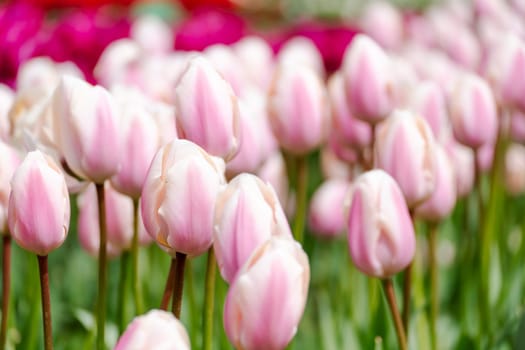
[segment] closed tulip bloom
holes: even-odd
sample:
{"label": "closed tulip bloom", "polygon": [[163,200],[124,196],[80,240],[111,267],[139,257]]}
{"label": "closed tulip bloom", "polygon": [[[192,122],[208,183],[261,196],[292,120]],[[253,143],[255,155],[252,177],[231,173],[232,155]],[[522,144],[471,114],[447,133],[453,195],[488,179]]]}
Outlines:
{"label": "closed tulip bloom", "polygon": [[209,154],[223,158],[227,161],[234,157],[240,144],[239,112],[237,99],[231,87],[210,64],[204,57],[196,56],[190,60],[186,69],[182,74],[175,90],[175,100],[177,128],[180,136],[197,144],[206,150]]}
{"label": "closed tulip bloom", "polygon": [[313,232],[322,237],[335,237],[342,233],[345,227],[346,221],[344,206],[344,202],[350,187],[350,182],[342,179],[331,179],[324,182],[315,192],[310,202],[309,221],[309,225]]}
{"label": "closed tulip bloom", "polygon": [[513,144],[508,147],[506,152],[505,159],[505,182],[506,188],[509,193],[513,195],[519,195],[525,191],[525,146],[518,144]]}
{"label": "closed tulip bloom", "polygon": [[378,130],[374,147],[374,160],[376,167],[384,170],[392,176],[398,183],[404,195],[409,208],[413,208],[431,195],[434,189],[434,145],[435,141],[427,122],[421,117],[407,111],[397,110],[389,117],[385,123],[381,124]]}
{"label": "closed tulip bloom", "polygon": [[248,84],[248,79],[246,71],[242,67],[242,63],[231,47],[223,44],[216,44],[211,46],[210,46],[203,51],[203,54],[212,65],[231,86],[237,96],[241,96]]}
{"label": "closed tulip bloom", "polygon": [[286,166],[284,158],[280,151],[276,151],[266,159],[257,172],[257,176],[265,182],[269,183],[275,191],[283,208],[288,209],[287,205],[289,200],[289,192],[288,179],[286,171]]}
{"label": "closed tulip bloom", "polygon": [[494,159],[495,145],[493,142],[482,145],[476,153],[476,162],[477,170],[484,172],[488,172],[492,168]]}
{"label": "closed tulip bloom", "polygon": [[144,315],[136,317],[128,326],[116,344],[114,350],[144,350],[148,349],[169,350],[191,350],[189,337],[184,326],[172,313],[161,310],[152,310]]}
{"label": "closed tulip bloom", "polygon": [[61,170],[53,160],[39,151],[33,151],[28,153],[13,175],[11,182],[11,193],[9,198],[8,215],[8,223],[11,234],[15,241],[24,249],[41,256],[47,255],[53,250],[59,247],[64,241],[68,231],[70,215],[70,207],[69,196],[65,180]]}
{"label": "closed tulip bloom", "polygon": [[393,5],[389,2],[385,1],[373,1],[368,4],[365,9],[360,22],[364,32],[376,41],[383,47],[387,49],[395,49],[399,47],[403,40],[403,18],[401,12]]}
{"label": "closed tulip bloom", "polygon": [[514,111],[510,117],[510,124],[508,129],[509,135],[512,140],[516,142],[525,143],[525,112]]}
{"label": "closed tulip bloom", "polygon": [[112,96],[103,88],[99,86],[93,86],[86,82],[70,76],[64,76],[54,94],[54,108],[55,118],[54,122],[55,134],[58,147],[70,169],[81,178],[97,183],[101,183],[116,173],[120,169],[121,157],[120,128],[119,112]]}
{"label": "closed tulip bloom", "polygon": [[401,190],[394,179],[384,171],[378,169],[364,173],[357,178],[353,185],[353,191],[348,220],[348,242],[351,257],[357,268],[369,276],[381,278],[388,278],[406,268],[413,259],[415,252],[415,235],[408,209]]}
{"label": "closed tulip bloom", "polygon": [[328,103],[324,86],[318,75],[309,67],[305,65],[298,65],[292,66],[279,66],[269,93],[268,108],[272,130],[282,148],[294,154],[305,154],[318,147],[324,139],[328,126]]}
{"label": "closed tulip bloom", "polygon": [[166,54],[171,51],[173,44],[173,34],[169,25],[162,20],[159,16],[147,15],[143,15],[134,20],[134,22],[131,28],[131,37],[142,49],[146,53],[155,55]]}
{"label": "closed tulip bloom", "polygon": [[342,71],[347,99],[350,109],[356,117],[373,124],[377,123],[387,117],[394,107],[394,81],[390,61],[386,53],[381,49],[377,43],[365,35],[359,34],[353,40],[346,50],[343,60]]}
{"label": "closed tulip bloom", "polygon": [[325,73],[323,61],[321,54],[314,43],[308,38],[301,36],[296,36],[286,42],[281,48],[277,57],[277,64],[280,66],[290,66],[305,65],[309,67],[321,77],[323,77]]}
{"label": "closed tulip bloom", "polygon": [[274,69],[274,62],[272,49],[264,39],[254,36],[247,36],[242,39],[233,45],[233,49],[245,69],[248,79],[258,87],[265,91],[268,89]]}
{"label": "closed tulip bloom", "polygon": [[20,158],[18,152],[12,147],[0,140],[0,234],[9,234],[7,222],[8,216],[8,205],[11,188],[10,182],[13,175],[20,163]]}
{"label": "closed tulip bloom", "polygon": [[430,127],[436,139],[441,139],[446,131],[448,124],[448,115],[445,95],[437,83],[430,81],[425,81],[414,87],[410,104],[413,111],[424,118]]}
{"label": "closed tulip bloom", "polygon": [[446,218],[453,211],[456,201],[456,179],[453,165],[450,160],[448,155],[442,147],[436,144],[435,151],[436,160],[435,169],[435,188],[431,196],[416,208],[416,214],[425,220],[434,222],[438,222]]}
{"label": "closed tulip bloom", "polygon": [[232,283],[237,273],[256,248],[261,245],[273,235],[284,235],[291,237],[290,228],[276,194],[272,187],[254,175],[244,173],[235,177],[219,195],[215,209],[214,232],[214,247],[219,268],[222,276],[228,283]]}
{"label": "closed tulip bloom", "polygon": [[473,74],[464,74],[457,82],[450,101],[450,116],[455,138],[460,142],[474,149],[478,148],[485,144],[494,142],[497,136],[498,122],[494,98],[489,86],[484,80]]}
{"label": "closed tulip bloom", "polygon": [[279,350],[284,349],[296,333],[298,325],[303,313],[307,298],[310,270],[307,256],[298,243],[289,238],[273,237],[255,251],[245,264],[228,291],[224,307],[224,326],[229,339],[236,349],[251,350],[259,349],[272,350]]}
{"label": "closed tulip bloom", "polygon": [[457,195],[458,198],[463,198],[471,192],[474,186],[475,170],[476,164],[473,150],[463,145],[453,141],[447,148],[454,167]]}
{"label": "closed tulip bloom", "polygon": [[213,212],[217,195],[225,183],[224,174],[224,162],[219,158],[213,157],[208,154],[199,146],[187,140],[175,140],[161,148],[157,153],[152,162],[145,181],[141,198],[142,212],[145,227],[151,236],[172,255],[178,252],[193,256],[197,256],[205,252],[212,245],[213,219]]}
{"label": "closed tulip bloom", "polygon": [[141,58],[143,52],[138,43],[130,39],[125,38],[123,39],[116,40],[109,44],[102,53],[94,69],[94,74],[98,81],[104,86],[109,88],[116,83],[131,83],[137,81],[137,76],[136,67]]}
{"label": "closed tulip bloom", "polygon": [[363,148],[371,145],[372,141],[372,133],[370,124],[354,117],[349,108],[344,90],[344,83],[342,75],[339,73],[335,73],[330,79],[328,85],[328,90],[331,106],[332,128],[332,132],[337,134],[342,143],[357,148]]}

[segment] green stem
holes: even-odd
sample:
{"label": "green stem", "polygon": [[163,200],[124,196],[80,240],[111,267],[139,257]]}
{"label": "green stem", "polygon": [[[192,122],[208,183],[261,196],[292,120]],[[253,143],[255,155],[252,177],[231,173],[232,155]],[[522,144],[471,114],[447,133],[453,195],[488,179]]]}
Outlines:
{"label": "green stem", "polygon": [[11,236],[8,234],[3,234],[3,250],[2,291],[2,315],[0,333],[0,349],[5,349],[6,340],[7,332],[7,328],[9,313],[10,288],[11,280],[10,276],[11,264]]}
{"label": "green stem", "polygon": [[139,212],[139,203],[137,199],[133,199],[133,234],[131,250],[132,260],[132,282],[134,293],[135,311],[136,315],[142,314],[144,309],[143,303],[142,290],[139,275],[139,244],[138,240],[139,228],[139,222],[138,218]]}
{"label": "green stem", "polygon": [[[407,267],[404,272],[403,289],[403,311],[402,315],[403,329],[408,330],[409,323],[410,311],[411,292],[412,278],[412,262]],[[408,337],[408,331],[407,332]]]}
{"label": "green stem", "polygon": [[126,327],[127,323],[126,317],[127,295],[128,295],[126,286],[127,282],[127,274],[130,256],[129,251],[124,251],[121,257],[120,266],[120,270],[118,290],[118,299],[117,303],[118,307],[117,314],[118,319],[119,333],[122,334]]}
{"label": "green stem", "polygon": [[41,293],[42,306],[42,310],[44,334],[44,338],[45,350],[52,350],[53,348],[52,332],[50,299],[49,288],[48,259],[47,255],[43,256],[37,255],[38,261],[40,277]]}
{"label": "green stem", "polygon": [[408,350],[406,334],[404,326],[400,316],[396,301],[392,280],[390,278],[382,281],[384,290],[388,303],[393,320],[399,345],[399,349],[404,350]]}
{"label": "green stem", "polygon": [[175,278],[176,259],[177,258],[173,257],[170,263],[170,267],[162,299],[160,307],[161,310],[163,310],[167,311],[170,300],[173,293],[174,282]]}
{"label": "green stem", "polygon": [[293,230],[294,237],[298,242],[302,244],[306,218],[307,198],[308,172],[308,164],[306,156],[299,156],[296,158],[297,166],[296,199],[296,213],[294,221]]}
{"label": "green stem", "polygon": [[105,350],[105,331],[106,309],[107,261],[107,238],[106,225],[105,202],[104,183],[100,184],[96,184],[97,197],[98,201],[99,227],[100,234],[98,270],[98,290],[97,313],[97,350]]}
{"label": "green stem", "polygon": [[215,288],[215,284],[216,266],[214,250],[212,245],[208,252],[206,273],[205,282],[205,295],[203,315],[203,341],[202,350],[212,350],[213,317],[214,306]]}
{"label": "green stem", "polygon": [[437,242],[437,238],[438,228],[437,224],[433,223],[430,227],[429,238],[428,242],[429,254],[430,280],[431,284],[430,293],[431,300],[430,311],[431,337],[432,343],[432,349],[438,349],[437,326],[437,322],[439,309],[439,302],[438,275],[438,267],[436,254]]}
{"label": "green stem", "polygon": [[180,319],[182,300],[184,280],[184,273],[186,257],[186,254],[178,252],[176,254],[175,274],[173,292],[172,307],[172,311],[175,316]]}

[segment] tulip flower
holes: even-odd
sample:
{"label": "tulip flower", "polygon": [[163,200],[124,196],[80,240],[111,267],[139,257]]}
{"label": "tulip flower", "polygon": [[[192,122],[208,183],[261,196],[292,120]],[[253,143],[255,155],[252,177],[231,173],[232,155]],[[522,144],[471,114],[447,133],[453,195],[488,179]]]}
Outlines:
{"label": "tulip flower", "polygon": [[457,196],[459,198],[463,198],[470,194],[474,186],[476,162],[473,150],[456,142],[452,142],[447,149],[453,163],[455,176]]}
{"label": "tulip flower", "polygon": [[434,138],[429,126],[423,118],[408,111],[397,110],[389,117],[385,123],[381,124],[376,135],[376,141],[374,147],[374,160],[376,167],[385,170],[397,181],[405,197],[409,208],[413,208],[431,195],[434,189]]}
{"label": "tulip flower", "polygon": [[242,63],[231,47],[223,44],[216,44],[211,46],[210,46],[203,51],[203,54],[217,71],[231,86],[234,92],[237,96],[241,96],[243,92],[248,85],[248,79],[247,74],[242,68]]}
{"label": "tulip flower", "polygon": [[518,144],[513,144],[508,147],[506,152],[505,159],[505,183],[507,190],[510,194],[515,196],[525,192],[525,146]]}
{"label": "tulip flower", "polygon": [[413,111],[424,118],[430,127],[436,140],[442,139],[447,130],[448,122],[448,115],[446,101],[444,93],[437,83],[430,81],[425,81],[414,87],[410,104]]}
{"label": "tulip flower", "polygon": [[346,162],[338,158],[336,154],[328,147],[324,147],[321,151],[320,156],[320,162],[321,172],[324,178],[329,179],[342,179],[351,180],[353,177],[352,167]]}
{"label": "tulip flower", "polygon": [[271,79],[273,75],[274,65],[273,53],[271,47],[261,38],[253,36],[247,36],[242,39],[233,45],[233,49],[245,70],[248,79],[258,87],[264,91],[268,89]]}
{"label": "tulip flower", "polygon": [[231,87],[210,64],[204,57],[196,56],[190,60],[186,69],[181,75],[175,91],[175,100],[177,128],[181,137],[196,143],[212,155],[221,157],[228,161],[234,157],[240,144],[239,112],[237,99]]}
{"label": "tulip flower", "polygon": [[128,350],[151,349],[165,349],[190,350],[190,341],[187,332],[182,323],[171,314],[161,310],[150,310],[147,314],[136,317],[130,324],[120,338],[117,343],[114,350]]}
{"label": "tulip flower", "polygon": [[142,52],[141,47],[137,43],[130,39],[119,39],[108,45],[102,53],[94,69],[94,74],[98,81],[104,86],[109,88],[116,83],[134,83],[139,79],[136,77],[137,73],[135,68],[141,58]]}
{"label": "tulip flower", "polygon": [[[284,158],[280,152],[276,151],[266,159],[257,172],[257,176],[265,182],[269,183],[275,191],[283,208],[288,209],[289,190],[288,181],[286,174],[286,167]],[[285,211],[289,214],[288,210]]]}
{"label": "tulip flower", "polygon": [[147,53],[154,55],[160,55],[168,53],[171,51],[173,44],[173,35],[170,26],[166,23],[158,16],[145,15],[135,19],[131,27],[131,38]]}
{"label": "tulip flower", "polygon": [[367,4],[361,17],[361,26],[364,32],[386,49],[395,49],[399,47],[402,42],[404,34],[403,31],[403,20],[401,12],[393,5],[389,2],[385,1],[374,1]]}
{"label": "tulip flower", "polygon": [[237,273],[256,248],[261,245],[273,235],[285,235],[291,237],[291,232],[285,216],[276,194],[272,187],[253,175],[244,173],[235,177],[219,195],[215,209],[214,232],[214,247],[219,268],[223,277],[228,283],[232,283]]}
{"label": "tulip flower", "polygon": [[277,58],[277,65],[280,66],[285,67],[301,65],[305,65],[309,67],[320,77],[324,77],[325,76],[322,56],[312,41],[304,36],[297,36],[287,41],[280,49]]}
{"label": "tulip flower", "polygon": [[394,81],[391,70],[389,58],[376,42],[365,35],[359,34],[354,39],[347,49],[344,56],[342,70],[343,77],[347,99],[350,109],[356,117],[372,124],[378,123],[389,115],[393,108],[394,97],[393,93]]}
{"label": "tulip flower", "polygon": [[455,138],[460,142],[476,150],[483,145],[488,143],[495,142],[498,128],[498,122],[494,98],[490,88],[486,82],[479,77],[473,74],[464,74],[457,80],[450,102],[450,116],[453,128]]}
{"label": "tulip flower", "polygon": [[344,202],[350,187],[350,183],[342,179],[331,179],[324,182],[316,191],[311,199],[310,206],[309,225],[314,233],[316,233],[321,237],[335,237],[343,232],[346,222],[345,217]]}
{"label": "tulip flower", "polygon": [[10,109],[14,101],[14,93],[7,85],[0,84],[0,139],[4,141],[8,141],[8,136],[10,132],[9,118],[8,115]]}
{"label": "tulip flower", "polygon": [[252,350],[257,349],[277,350],[284,349],[293,337],[303,313],[307,298],[310,270],[307,256],[298,243],[289,238],[273,237],[254,252],[238,273],[237,277],[229,289],[224,306],[224,326],[229,339],[236,349]]}

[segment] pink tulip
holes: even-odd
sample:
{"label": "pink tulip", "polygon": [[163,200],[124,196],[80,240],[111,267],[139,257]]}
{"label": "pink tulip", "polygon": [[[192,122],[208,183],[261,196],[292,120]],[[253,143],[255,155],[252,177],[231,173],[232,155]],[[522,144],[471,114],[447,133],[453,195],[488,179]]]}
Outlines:
{"label": "pink tulip", "polygon": [[184,325],[171,313],[160,310],[152,310],[144,315],[136,317],[129,325],[118,341],[114,350],[124,350],[163,349],[190,350],[190,340]]}
{"label": "pink tulip", "polygon": [[456,142],[451,142],[447,149],[454,166],[455,179],[458,198],[463,198],[469,194],[473,190],[476,167],[474,153],[471,149]]}
{"label": "pink tulip", "polygon": [[1,161],[0,172],[0,234],[9,234],[7,221],[8,219],[8,213],[9,197],[11,190],[10,182],[15,171],[20,163],[20,158],[18,152],[12,147],[0,140],[0,157]]}
{"label": "pink tulip", "polygon": [[324,77],[325,74],[322,56],[313,42],[309,39],[303,36],[297,36],[288,40],[280,49],[277,58],[277,62],[278,66],[284,67],[301,65],[305,65],[309,67],[320,77]]}
{"label": "pink tulip", "polygon": [[273,53],[271,47],[261,38],[253,36],[247,36],[242,39],[233,45],[233,49],[238,58],[242,63],[242,65],[246,71],[247,76],[256,86],[265,91],[268,89],[273,75],[274,65]]}
{"label": "pink tulip", "polygon": [[79,79],[68,76],[64,76],[54,94],[54,108],[55,118],[54,123],[57,145],[69,167],[77,176],[97,183],[101,183],[116,173],[120,167],[121,158],[120,127],[119,112],[112,96],[103,88],[99,86],[93,86]]}
{"label": "pink tulip", "polygon": [[294,336],[303,313],[307,298],[310,270],[307,256],[298,243],[289,238],[272,237],[267,243],[259,247],[248,260],[239,272],[228,292],[224,307],[224,326],[229,339],[236,349],[251,350],[259,349],[272,350],[284,349]]}
{"label": "pink tulip", "polygon": [[367,4],[362,15],[360,20],[363,31],[377,42],[383,47],[387,49],[395,49],[399,47],[403,40],[403,20],[401,12],[393,5],[389,2],[385,1],[374,1]]}
{"label": "pink tulip", "polygon": [[39,151],[33,151],[28,153],[13,175],[11,182],[11,193],[9,198],[8,215],[8,223],[11,234],[15,241],[24,249],[41,256],[47,255],[53,250],[59,247],[64,241],[68,231],[70,215],[70,209],[69,196],[65,180],[61,170],[53,160]]}
{"label": "pink tulip", "polygon": [[309,225],[313,232],[322,237],[333,237],[337,236],[343,232],[345,226],[346,220],[344,207],[344,203],[347,193],[350,188],[350,182],[340,179],[332,179],[326,181],[317,189],[312,198],[310,204],[309,221]]}
{"label": "pink tulip", "polygon": [[359,119],[355,118],[349,108],[344,90],[344,83],[342,75],[339,73],[335,73],[330,79],[328,83],[328,89],[331,105],[332,127],[332,132],[338,135],[337,137],[346,145],[360,149],[371,145],[372,141],[372,137],[371,126],[367,123]]}
{"label": "pink tulip", "polygon": [[443,138],[448,126],[448,115],[445,95],[437,83],[430,81],[425,81],[415,87],[412,94],[411,105],[413,111],[424,118],[426,120],[434,134],[435,138],[439,140]]}
{"label": "pink tulip", "polygon": [[518,144],[511,144],[507,149],[505,156],[505,183],[507,191],[512,195],[518,195],[525,192],[525,146]]}
{"label": "pink tulip", "polygon": [[516,111],[510,115],[510,124],[508,130],[511,139],[516,142],[525,143],[525,112]]}
{"label": "pink tulip", "polygon": [[354,39],[347,49],[344,56],[342,71],[347,99],[350,109],[356,117],[368,122],[374,124],[384,119],[392,110],[394,106],[393,92],[394,82],[389,58],[376,42],[365,35],[359,34]]}
{"label": "pink tulip", "polygon": [[476,157],[477,171],[485,172],[489,171],[492,167],[494,158],[495,147],[495,143],[488,143],[480,147],[476,153]]}
{"label": "pink tulip", "polygon": [[196,56],[190,60],[186,69],[182,74],[175,90],[175,105],[177,113],[177,126],[180,136],[196,143],[212,155],[221,157],[228,161],[234,157],[240,144],[239,112],[237,99],[231,87],[210,64],[207,60],[200,56]]}
{"label": "pink tulip", "polygon": [[144,15],[135,19],[131,27],[131,37],[142,49],[146,53],[154,55],[160,55],[168,53],[171,51],[173,44],[173,35],[172,30],[169,25],[162,20],[159,16]]}
{"label": "pink tulip", "polygon": [[113,42],[107,46],[99,58],[94,70],[94,74],[98,81],[104,86],[109,88],[116,83],[136,83],[139,81],[137,69],[137,66],[142,54],[142,49],[138,44],[130,39],[121,39]]}
{"label": "pink tulip", "polygon": [[373,170],[363,174],[357,178],[353,185],[353,191],[348,221],[348,240],[351,257],[357,268],[369,276],[381,278],[388,278],[406,268],[414,258],[415,250],[415,235],[412,222],[401,190],[394,179],[382,170]]}
{"label": "pink tulip", "polygon": [[426,199],[431,195],[435,188],[434,169],[434,138],[427,122],[422,118],[408,111],[397,110],[380,126],[376,135],[376,141],[374,147],[374,160],[376,167],[385,170],[397,181],[405,197],[408,206],[412,208]]}
{"label": "pink tulip", "polygon": [[228,283],[232,283],[237,273],[257,247],[261,245],[273,235],[285,235],[291,237],[290,228],[276,194],[271,185],[265,183],[256,176],[249,174],[241,174],[234,178],[218,196],[215,209],[214,232],[214,244],[218,265],[222,276]]}
{"label": "pink tulip", "polygon": [[144,224],[148,232],[156,241],[173,255],[178,252],[192,256],[196,256],[205,252],[212,245],[213,219],[213,212],[217,195],[225,183],[224,174],[224,163],[220,158],[212,157],[196,144],[186,140],[175,140],[158,151],[151,164],[144,184],[141,201]]}
{"label": "pink tulip", "polygon": [[289,197],[289,192],[288,179],[286,171],[286,166],[284,158],[279,151],[276,151],[266,159],[257,172],[257,176],[261,178],[265,182],[269,183],[273,187],[276,192],[282,207],[287,208]]}
{"label": "pink tulip", "polygon": [[246,71],[242,67],[242,63],[236,55],[231,47],[223,44],[216,44],[211,46],[210,46],[203,51],[204,56],[220,74],[231,86],[234,92],[237,96],[241,96],[248,84],[248,79]]}
{"label": "pink tulip", "polygon": [[478,76],[471,74],[464,74],[458,79],[450,101],[450,116],[453,128],[455,138],[460,142],[472,148],[478,148],[485,144],[494,142],[497,136],[498,122],[495,103],[493,95],[487,83]]}
{"label": "pink tulip", "polygon": [[305,65],[280,65],[277,70],[269,95],[268,106],[271,127],[280,145],[286,150],[295,154],[305,154],[318,147],[325,137],[328,126],[328,103],[324,86],[318,75],[309,67]]}
{"label": "pink tulip", "polygon": [[416,208],[416,214],[425,220],[429,221],[438,222],[446,218],[453,211],[456,201],[456,179],[453,165],[445,151],[439,144],[434,148],[436,160],[435,169],[435,189],[429,198]]}

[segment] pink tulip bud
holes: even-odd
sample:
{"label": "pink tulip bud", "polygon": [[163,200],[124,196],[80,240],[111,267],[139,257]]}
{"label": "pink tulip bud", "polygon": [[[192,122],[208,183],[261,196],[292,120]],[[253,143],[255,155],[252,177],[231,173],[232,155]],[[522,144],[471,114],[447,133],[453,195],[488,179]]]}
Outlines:
{"label": "pink tulip bud", "polygon": [[335,73],[330,79],[328,85],[328,90],[331,104],[332,120],[332,132],[338,135],[339,139],[345,144],[359,149],[370,146],[372,142],[372,137],[371,126],[367,123],[354,117],[348,106],[344,89],[344,83],[342,75],[339,73]]}
{"label": "pink tulip bud", "polygon": [[118,341],[114,350],[131,350],[154,349],[163,349],[190,350],[190,340],[184,325],[171,313],[161,310],[152,310],[144,315],[136,317],[129,325]]}
{"label": "pink tulip bud", "polygon": [[480,172],[485,172],[489,171],[492,167],[494,158],[495,144],[491,142],[484,145],[480,147],[476,153],[476,158],[477,170],[482,171]]}
{"label": "pink tulip bud", "polygon": [[396,110],[384,123],[379,126],[374,147],[374,160],[376,167],[385,170],[397,181],[404,195],[409,208],[413,208],[431,195],[434,190],[434,156],[434,138],[427,122],[422,118],[408,111]]}
{"label": "pink tulip bud", "polygon": [[268,157],[258,170],[257,175],[259,177],[265,182],[269,183],[276,192],[282,207],[287,208],[289,197],[289,192],[288,179],[286,171],[286,166],[284,158],[280,152],[276,150],[272,155]]}
{"label": "pink tulip bud", "polygon": [[143,50],[146,54],[165,54],[171,51],[173,44],[173,34],[171,28],[158,16],[144,15],[135,19],[135,20],[131,28],[131,37]]}
{"label": "pink tulip bud", "polygon": [[102,53],[94,70],[94,74],[98,81],[104,86],[109,88],[115,83],[129,83],[138,81],[137,76],[136,67],[142,55],[142,50],[137,43],[130,39],[121,39],[111,42]]}
{"label": "pink tulip bud", "polygon": [[223,44],[215,44],[205,49],[203,53],[212,65],[231,86],[237,96],[241,96],[243,92],[248,85],[248,80],[247,73],[242,68],[242,63],[236,55],[231,47]]}
{"label": "pink tulip bud", "polygon": [[217,195],[225,183],[224,174],[224,163],[220,158],[212,157],[196,144],[186,140],[175,140],[161,148],[154,157],[145,180],[141,199],[142,213],[144,224],[148,232],[156,241],[173,255],[178,252],[192,256],[196,256],[205,252],[212,245],[213,219],[213,212]]}
{"label": "pink tulip bud", "polygon": [[295,334],[306,304],[310,274],[310,270],[307,256],[298,243],[289,238],[272,237],[267,243],[259,247],[248,260],[238,274],[228,292],[224,307],[224,326],[229,339],[236,349],[251,350],[259,349],[272,350],[284,349]]}
{"label": "pink tulip bud", "polygon": [[318,147],[325,137],[328,126],[328,102],[323,84],[319,77],[312,69],[305,65],[285,66],[279,66],[269,93],[268,107],[271,127],[279,143],[285,150],[297,154],[304,154]]}
{"label": "pink tulip bud", "polygon": [[[133,230],[133,200],[129,197],[118,192],[112,188],[110,184],[106,181],[105,186],[105,199],[106,225],[109,255],[115,256],[122,251],[130,249],[132,244]],[[99,227],[98,205],[95,187],[92,183],[77,199],[79,211],[78,218],[78,230],[80,243],[87,252],[94,256],[98,256],[100,234]],[[139,212],[139,245],[148,245],[152,240],[145,230]]]}
{"label": "pink tulip bud", "polygon": [[7,222],[8,218],[8,201],[11,190],[10,182],[13,175],[20,163],[20,158],[18,152],[12,147],[0,140],[0,158],[1,162],[0,169],[0,234],[9,234]]}
{"label": "pink tulip bud", "polygon": [[112,96],[103,88],[99,86],[93,86],[79,79],[68,76],[64,76],[54,94],[54,108],[55,118],[54,122],[55,134],[58,147],[69,167],[75,174],[83,178],[97,183],[101,183],[119,171],[121,160],[120,127],[119,112]]}
{"label": "pink tulip bud", "polygon": [[518,144],[511,144],[507,149],[505,157],[505,183],[507,191],[512,195],[518,195],[525,192],[525,146]]}
{"label": "pink tulip bud", "polygon": [[454,169],[457,194],[457,198],[463,198],[469,194],[472,190],[474,185],[475,169],[476,165],[475,162],[474,153],[471,149],[456,142],[451,142],[448,148],[449,154],[453,163]]}
{"label": "pink tulip bud", "polygon": [[69,195],[64,177],[60,169],[53,160],[39,151],[33,151],[28,153],[13,175],[11,182],[11,193],[9,198],[8,215],[8,223],[11,234],[15,240],[22,248],[42,256],[48,255],[51,251],[59,247],[64,241],[68,232],[70,213]]}
{"label": "pink tulip bud", "polygon": [[394,179],[385,172],[379,169],[367,172],[358,177],[353,185],[353,191],[348,221],[348,240],[351,257],[357,268],[369,276],[381,278],[387,278],[403,270],[413,259],[415,252],[415,235],[412,222],[401,190]]}
{"label": "pink tulip bud", "polygon": [[325,73],[323,61],[321,54],[313,42],[308,38],[301,36],[296,36],[289,40],[283,45],[278,54],[277,59],[278,66],[285,67],[291,66],[306,65],[316,72],[319,77],[324,77]]}
{"label": "pink tulip bud", "polygon": [[347,193],[350,188],[350,182],[340,179],[332,179],[326,181],[317,189],[312,198],[310,204],[309,221],[309,225],[313,232],[318,234],[323,237],[333,237],[337,236],[343,232],[345,226],[346,220],[344,207],[344,203]]}
{"label": "pink tulip bud", "polygon": [[399,47],[403,40],[403,20],[402,15],[398,9],[389,2],[385,1],[374,1],[369,3],[368,3],[361,18],[361,28],[363,28],[364,32],[386,49],[395,49]]}
{"label": "pink tulip bud", "polygon": [[394,92],[393,94],[394,81],[389,58],[376,42],[364,35],[358,34],[353,40],[346,50],[343,60],[342,72],[345,85],[347,100],[351,110],[356,117],[368,122],[374,124],[384,119],[392,110],[394,106]]}
{"label": "pink tulip bud", "polygon": [[273,53],[271,48],[266,41],[261,38],[253,36],[247,36],[242,39],[233,45],[233,49],[246,71],[247,76],[251,82],[264,91],[268,89],[273,75],[274,65]]}
{"label": "pink tulip bud", "polygon": [[177,114],[177,126],[180,136],[198,144],[211,154],[222,157],[227,161],[233,158],[238,150],[240,142],[239,112],[237,99],[230,85],[215,71],[207,60],[200,56],[196,56],[190,60],[186,70],[182,74],[175,90],[175,103]]}
{"label": "pink tulip bud", "polygon": [[487,83],[476,75],[470,74],[465,74],[458,79],[451,98],[450,105],[450,116],[453,128],[455,138],[460,142],[472,148],[478,148],[485,144],[490,143],[495,141],[497,135],[498,123],[495,103],[493,95]]}
{"label": "pink tulip bud", "polygon": [[430,81],[425,81],[415,87],[412,93],[411,106],[413,111],[424,118],[429,125],[436,139],[442,139],[448,125],[448,115],[446,101],[444,93],[437,83]]}
{"label": "pink tulip bud", "polygon": [[510,115],[510,121],[508,129],[511,139],[516,142],[525,143],[525,112],[516,111]]}
{"label": "pink tulip bud", "polygon": [[446,218],[453,211],[456,201],[456,178],[454,172],[454,167],[444,149],[437,143],[434,150],[436,160],[434,177],[435,179],[435,189],[430,197],[417,207],[416,212],[417,215],[425,220],[429,221],[438,222]]}
{"label": "pink tulip bud", "polygon": [[253,175],[245,173],[235,177],[219,195],[215,209],[214,232],[214,244],[218,265],[222,276],[228,283],[232,283],[237,273],[257,247],[261,245],[273,235],[285,235],[291,237],[290,228],[276,194],[272,187]]}
{"label": "pink tulip bud", "polygon": [[507,33],[503,38],[499,38],[499,42],[492,48],[488,66],[488,78],[493,86],[498,97],[505,104],[525,110],[525,83],[521,77],[525,76],[525,41],[513,34]]}

